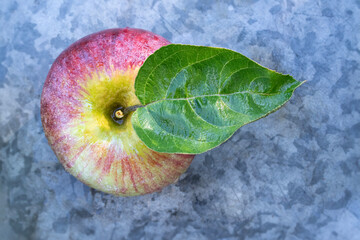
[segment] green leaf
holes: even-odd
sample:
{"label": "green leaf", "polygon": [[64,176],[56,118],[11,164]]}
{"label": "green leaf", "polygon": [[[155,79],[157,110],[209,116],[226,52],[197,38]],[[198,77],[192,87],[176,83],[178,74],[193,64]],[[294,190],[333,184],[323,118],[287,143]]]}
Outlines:
{"label": "green leaf", "polygon": [[239,53],[227,49],[197,46],[172,44],[161,48],[153,54],[149,56],[139,71],[135,83],[135,93],[144,107],[138,109],[132,116],[132,124],[138,136],[148,147],[158,152],[179,153],[202,153],[219,145],[228,139],[240,127],[265,116],[279,108],[290,99],[295,89],[302,84],[288,75],[283,75],[263,67]]}

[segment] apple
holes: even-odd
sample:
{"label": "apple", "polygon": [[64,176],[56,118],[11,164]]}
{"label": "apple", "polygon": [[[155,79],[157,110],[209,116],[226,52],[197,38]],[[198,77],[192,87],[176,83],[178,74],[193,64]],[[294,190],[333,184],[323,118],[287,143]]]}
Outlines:
{"label": "apple", "polygon": [[81,39],[71,45],[58,56],[51,68],[44,84],[41,99],[41,118],[45,134],[52,149],[63,166],[68,172],[87,185],[101,191],[119,196],[129,196],[145,194],[158,191],[177,180],[182,173],[189,167],[194,155],[158,153],[150,149],[138,138],[131,124],[131,112],[125,116],[122,110],[140,104],[135,94],[134,87],[134,81],[140,67],[149,55],[162,46],[169,44],[167,40],[153,33],[138,29],[111,29],[92,34]]}

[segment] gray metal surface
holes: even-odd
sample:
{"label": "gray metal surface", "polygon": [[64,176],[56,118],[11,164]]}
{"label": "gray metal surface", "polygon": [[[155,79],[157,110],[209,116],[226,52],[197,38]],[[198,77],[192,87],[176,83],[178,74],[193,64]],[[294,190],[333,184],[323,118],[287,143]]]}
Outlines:
{"label": "gray metal surface", "polygon": [[[129,1],[19,1],[1,0],[0,5],[0,227],[1,239],[339,239],[360,239],[360,0],[288,0],[266,1],[249,0],[217,1],[213,0]],[[175,43],[224,47],[238,51],[267,67],[308,82],[295,91],[294,97],[279,111],[254,123],[244,126],[228,142],[213,150],[197,156],[188,170],[177,183],[166,188],[162,192],[133,198],[119,198],[92,190],[65,172],[48,145],[41,126],[39,107],[41,90],[51,64],[61,51],[77,39],[102,29],[127,26],[146,29],[161,35]]]}

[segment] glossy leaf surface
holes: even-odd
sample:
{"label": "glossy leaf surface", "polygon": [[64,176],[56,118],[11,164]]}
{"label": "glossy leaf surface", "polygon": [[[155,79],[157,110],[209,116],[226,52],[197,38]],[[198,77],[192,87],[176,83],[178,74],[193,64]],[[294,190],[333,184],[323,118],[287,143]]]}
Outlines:
{"label": "glossy leaf surface", "polygon": [[149,57],[140,69],[135,82],[135,93],[140,101],[145,107],[138,109],[132,116],[132,124],[138,136],[148,147],[158,152],[181,153],[202,153],[223,143],[239,128],[244,125],[263,117],[276,110],[291,98],[293,91],[302,83],[287,75],[283,75],[263,67],[239,53],[227,49],[197,46],[172,44],[161,48]]}

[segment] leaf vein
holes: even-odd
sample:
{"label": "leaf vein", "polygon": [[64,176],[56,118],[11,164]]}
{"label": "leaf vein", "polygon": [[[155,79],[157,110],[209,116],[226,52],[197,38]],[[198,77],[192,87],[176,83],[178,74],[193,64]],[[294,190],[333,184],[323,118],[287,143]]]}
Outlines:
{"label": "leaf vein", "polygon": [[192,110],[195,114],[199,118],[205,122],[211,125],[216,127],[217,128],[223,128],[232,127],[230,126],[219,126],[209,122],[196,112],[192,105],[190,103],[188,99],[187,102]]}
{"label": "leaf vein", "polygon": [[179,50],[181,51],[177,51],[172,54],[171,54],[165,58],[158,64],[154,67],[153,67],[152,71],[148,74],[145,80],[144,86],[143,90],[144,88],[144,100],[146,100],[146,96],[147,90],[146,92],[146,87],[148,84],[148,80],[150,77],[150,76],[161,64],[174,55],[178,54],[176,53],[187,51],[185,50]]}
{"label": "leaf vein", "polygon": [[178,70],[178,71],[171,81],[168,87],[167,92],[165,96],[166,97],[171,85],[171,84],[176,77],[177,77],[180,72],[186,68],[190,67],[201,62],[206,61],[210,59],[214,58],[221,54],[222,53],[217,53],[219,54],[216,54],[210,57],[202,59],[203,60],[196,61],[190,64],[185,66]]}
{"label": "leaf vein", "polygon": [[282,92],[268,93],[260,93],[248,91],[239,91],[241,92],[237,92],[225,94],[211,94],[205,95],[195,96],[184,98],[173,98],[161,99],[147,104],[146,106],[157,103],[157,102],[168,101],[186,100],[205,97],[213,97],[217,96],[219,97],[236,95],[237,94],[250,94],[266,96],[273,96],[278,94],[282,94]]}
{"label": "leaf vein", "polygon": [[185,140],[189,140],[189,139],[199,142],[203,143],[210,142],[212,141],[206,141],[208,140],[201,141],[196,139],[190,138],[185,138],[174,134],[170,132],[162,126],[159,124],[158,123],[154,117],[151,113],[147,107],[146,110],[153,119],[156,124],[157,125],[169,135],[173,136],[173,137]]}

